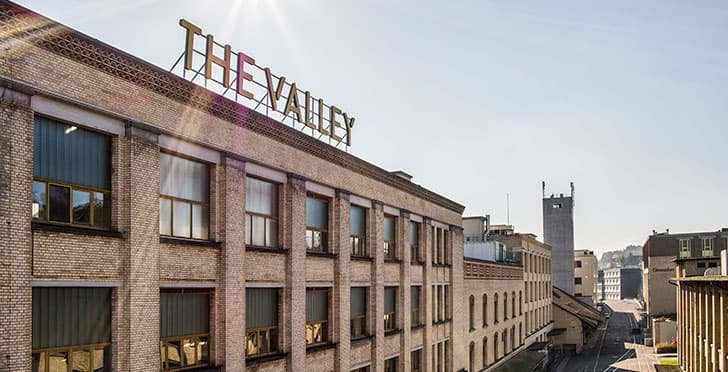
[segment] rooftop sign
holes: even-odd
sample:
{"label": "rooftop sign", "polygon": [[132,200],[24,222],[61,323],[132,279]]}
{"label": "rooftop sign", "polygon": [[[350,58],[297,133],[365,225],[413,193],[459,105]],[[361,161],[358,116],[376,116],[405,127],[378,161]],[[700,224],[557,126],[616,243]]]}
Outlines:
{"label": "rooftop sign", "polygon": [[[351,130],[356,119],[335,105],[326,104],[323,98],[314,97],[311,92],[299,89],[295,82],[288,82],[286,77],[274,75],[269,68],[257,65],[254,59],[242,52],[233,53],[231,46],[217,43],[212,35],[203,35],[201,28],[181,18],[179,23],[186,31],[184,51],[171,70],[175,70],[183,59],[182,77],[194,82],[198,76],[204,77],[203,86],[238,102],[242,100],[249,107],[268,116],[279,120],[284,123],[289,122],[292,127],[307,133],[334,146],[344,145],[347,150],[351,144]],[[213,82],[215,87],[208,87],[208,82]],[[192,76],[188,77],[190,71]]]}

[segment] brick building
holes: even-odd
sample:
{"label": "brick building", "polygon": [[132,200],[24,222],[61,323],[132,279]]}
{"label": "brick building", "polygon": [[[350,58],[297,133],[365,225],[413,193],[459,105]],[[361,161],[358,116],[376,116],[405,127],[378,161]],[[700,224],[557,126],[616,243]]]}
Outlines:
{"label": "brick building", "polygon": [[0,63],[0,213],[5,227],[0,234],[3,254],[0,269],[0,371],[97,370],[140,371],[196,368],[263,371],[295,370],[324,371],[451,371],[467,367],[463,301],[452,301],[464,297],[461,217],[463,206],[417,185],[401,173],[388,172],[157,67],[10,2],[0,0],[0,41],[4,54]]}

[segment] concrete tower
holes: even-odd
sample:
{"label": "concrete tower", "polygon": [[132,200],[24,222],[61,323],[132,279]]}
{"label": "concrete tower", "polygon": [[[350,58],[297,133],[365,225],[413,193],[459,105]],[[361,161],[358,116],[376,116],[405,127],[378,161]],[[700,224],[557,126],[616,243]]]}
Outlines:
{"label": "concrete tower", "polygon": [[545,182],[543,182],[543,201],[542,199],[544,241],[552,247],[552,281],[553,285],[572,295],[574,294],[574,235],[573,222],[574,188],[573,181],[571,184],[571,195],[560,194],[556,196],[553,194],[547,197],[545,193]]}

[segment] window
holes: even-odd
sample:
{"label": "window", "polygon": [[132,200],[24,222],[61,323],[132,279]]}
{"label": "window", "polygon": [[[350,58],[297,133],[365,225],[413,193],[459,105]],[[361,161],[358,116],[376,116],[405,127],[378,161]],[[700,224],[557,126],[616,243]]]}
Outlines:
{"label": "window", "polygon": [[245,244],[262,247],[278,247],[278,187],[276,184],[250,177],[246,177],[245,202],[246,213],[245,218],[246,237]]}
{"label": "window", "polygon": [[397,372],[398,364],[398,357],[394,357],[392,358],[386,359],[384,362],[384,372]]}
{"label": "window", "polygon": [[501,335],[503,348],[503,353],[505,356],[508,352],[507,343],[507,335],[508,329],[505,329],[502,333]]}
{"label": "window", "polygon": [[63,287],[33,287],[32,292],[32,371],[44,372],[57,371],[86,371],[111,370],[111,288]]}
{"label": "window", "polygon": [[351,205],[350,210],[350,231],[351,253],[352,256],[363,257],[368,257],[368,252],[366,244],[366,222],[367,210],[361,206]]}
{"label": "window", "polygon": [[686,258],[690,257],[690,241],[687,239],[680,239],[679,241],[680,253],[679,253],[681,258]]}
{"label": "window", "polygon": [[386,287],[384,294],[384,331],[390,331],[396,329],[397,323],[397,315],[396,311],[397,307],[397,287]]}
{"label": "window", "polygon": [[576,278],[574,278],[574,282],[577,286],[578,285],[582,284],[582,278],[578,277]]}
{"label": "window", "polygon": [[308,250],[314,252],[328,252],[328,202],[329,201],[308,196],[306,202],[306,216],[307,220],[306,241]]}
{"label": "window", "polygon": [[494,324],[497,324],[498,322],[498,295],[497,292],[494,296],[494,307],[493,305],[494,311]]}
{"label": "window", "polygon": [[53,120],[36,116],[34,126],[32,205],[31,212],[33,220],[38,221],[76,225],[104,229],[109,229],[111,212],[110,201],[110,152],[111,142],[108,136],[74,126],[69,126]]}
{"label": "window", "polygon": [[523,294],[521,290],[519,290],[519,315],[522,315],[523,313],[522,309],[523,305]]}
{"label": "window", "polygon": [[505,291],[503,294],[503,319],[506,320],[508,319],[508,313],[507,309],[508,301],[508,295]]}
{"label": "window", "polygon": [[350,331],[351,339],[356,339],[364,337],[368,334],[367,329],[367,287],[352,287],[350,296],[351,306],[350,323],[351,321]]}
{"label": "window", "polygon": [[208,239],[209,215],[208,208],[209,170],[207,165],[202,163],[164,153],[160,153],[160,235],[199,239]]}
{"label": "window", "polygon": [[274,353],[278,351],[278,290],[266,288],[246,288],[246,357],[260,356]]}
{"label": "window", "polygon": [[451,320],[451,316],[449,304],[450,304],[450,294],[449,285],[444,285],[443,288],[443,303],[442,307],[444,308],[444,319],[447,320]]}
{"label": "window", "polygon": [[412,263],[420,263],[419,240],[419,234],[420,224],[411,220],[409,223],[409,228],[408,232],[411,258],[410,258]]}
{"label": "window", "polygon": [[472,294],[469,298],[469,328],[471,332],[475,329],[475,299],[473,295]]}
{"label": "window", "polygon": [[421,304],[420,296],[421,290],[421,286],[411,286],[411,295],[410,299],[411,309],[411,322],[412,326],[417,326],[422,324],[422,318],[420,310]]}
{"label": "window", "polygon": [[576,297],[581,297],[582,295],[582,293],[578,293],[578,292],[573,295]]}
{"label": "window", "polygon": [[351,372],[370,372],[370,366],[363,366],[365,367],[361,367],[351,370]]}
{"label": "window", "polygon": [[469,371],[475,371],[475,346],[474,342],[471,341],[469,345]]}
{"label": "window", "polygon": [[488,346],[488,341],[487,337],[485,337],[483,338],[482,347],[482,367],[484,368],[488,366],[487,350]]}
{"label": "window", "polygon": [[411,372],[421,372],[424,370],[423,363],[423,356],[422,349],[418,349],[411,352]]}
{"label": "window", "polygon": [[385,216],[384,221],[384,255],[385,259],[393,260],[397,258],[396,253],[396,232],[395,217],[389,216]]}
{"label": "window", "polygon": [[513,291],[511,295],[511,317],[514,318],[516,317],[516,302],[515,291]]}
{"label": "window", "polygon": [[182,289],[184,290],[165,290],[160,293],[160,347],[161,369],[165,371],[171,371],[204,366],[209,363],[209,293],[204,291]]}
{"label": "window", "polygon": [[582,266],[582,262],[580,260],[576,260],[578,261],[575,261],[575,267],[577,268],[581,268]]}
{"label": "window", "polygon": [[309,288],[306,294],[306,345],[314,345],[323,344],[328,341],[328,337],[329,289]]}
{"label": "window", "polygon": [[714,238],[711,237],[707,238],[702,238],[703,246],[703,252],[702,252],[704,257],[708,257],[713,256],[713,239]]}
{"label": "window", "polygon": [[483,321],[483,327],[486,327],[488,324],[487,310],[488,302],[487,294],[483,294],[482,301],[483,301],[482,305]]}
{"label": "window", "polygon": [[495,361],[499,360],[498,347],[499,340],[498,336],[498,332],[495,332],[493,340],[494,354],[494,361]]}

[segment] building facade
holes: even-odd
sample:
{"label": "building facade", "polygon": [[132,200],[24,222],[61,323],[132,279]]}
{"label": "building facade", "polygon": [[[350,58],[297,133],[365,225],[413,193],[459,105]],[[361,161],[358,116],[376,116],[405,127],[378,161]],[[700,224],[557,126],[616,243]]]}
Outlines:
{"label": "building facade", "polygon": [[384,170],[128,54],[7,1],[0,1],[0,40],[5,49],[0,69],[0,192],[3,263],[0,267],[0,329],[2,333],[0,371],[98,370],[136,371],[223,368],[227,371],[452,371],[467,367],[463,302],[463,264],[462,205],[412,183],[409,178]]}
{"label": "building facade", "polygon": [[574,296],[588,304],[596,305],[597,300],[597,286],[598,288],[597,274],[598,268],[597,259],[593,251],[587,250],[574,250],[574,268],[575,272],[574,283]]}
{"label": "building facade", "polygon": [[568,354],[581,353],[586,340],[593,331],[596,330],[603,318],[601,313],[594,306],[587,304],[557,287],[553,287],[553,329],[548,333],[555,348],[563,353]]}
{"label": "building facade", "polygon": [[574,295],[574,280],[575,276],[574,265],[574,230],[573,209],[574,205],[573,192],[573,182],[572,185],[572,195],[567,195],[561,194],[557,196],[553,195],[547,197],[544,195],[542,202],[544,242],[551,247],[552,259],[552,269],[553,285],[565,291],[570,294]]}
{"label": "building facade", "polygon": [[722,272],[709,275],[685,275],[690,269],[682,268],[682,263],[678,263],[677,277],[674,282],[677,286],[678,354],[678,362],[683,371],[710,371],[723,372],[728,371],[728,270],[725,269],[728,265],[724,250],[722,261]]}
{"label": "building facade", "polygon": [[642,269],[635,267],[630,268],[613,268],[604,270],[605,296],[605,300],[637,299],[642,288]]}
{"label": "building facade", "polygon": [[728,229],[724,228],[719,231],[670,234],[669,232],[661,233],[653,233],[647,240],[643,246],[643,287],[642,292],[644,299],[647,313],[652,317],[663,316],[673,316],[676,312],[676,295],[675,288],[669,284],[669,279],[675,276],[676,260],[685,260],[699,262],[716,261],[719,257],[720,251],[728,246]]}
{"label": "building facade", "polygon": [[602,301],[605,300],[606,291],[605,276],[604,270],[600,269],[599,271],[598,269],[598,280],[597,278],[598,286],[597,284],[598,292],[598,301]]}

